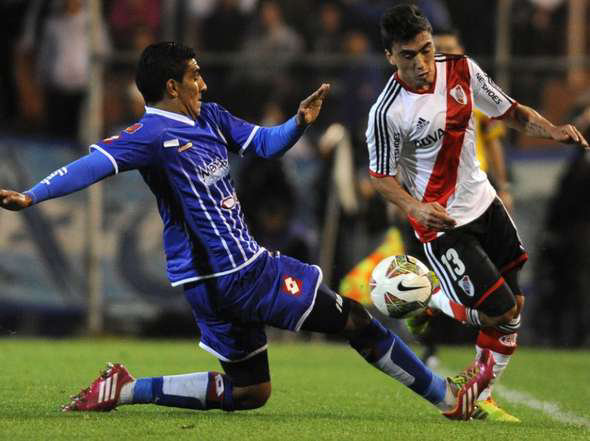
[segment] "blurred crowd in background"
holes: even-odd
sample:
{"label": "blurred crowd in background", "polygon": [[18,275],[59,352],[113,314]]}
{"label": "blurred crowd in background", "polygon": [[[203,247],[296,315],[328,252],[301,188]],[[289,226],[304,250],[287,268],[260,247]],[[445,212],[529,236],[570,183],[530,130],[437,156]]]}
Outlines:
{"label": "blurred crowd in background", "polygon": [[[94,54],[88,38],[91,0],[6,0],[0,3],[0,54],[0,149],[5,150],[6,138],[24,145],[38,137],[82,155],[91,61],[98,57],[103,64],[102,136],[108,137],[142,117],[145,103],[134,84],[134,66],[143,47],[163,39],[180,41],[195,48],[208,89],[205,99],[218,102],[241,118],[267,126],[282,122],[296,112],[299,101],[324,82],[331,82],[332,90],[319,121],[282,159],[269,161],[237,157],[233,167],[239,195],[253,233],[264,246],[311,262],[330,263],[327,273],[333,289],[352,267],[381,243],[389,226],[403,223],[373,192],[367,178],[367,154],[364,140],[368,111],[392,72],[384,58],[378,30],[379,16],[395,0],[105,0],[100,2],[101,22]],[[497,53],[498,29],[510,30],[507,92],[520,102],[533,106],[557,123],[574,121],[588,137],[590,124],[590,30],[582,29],[585,49],[574,81],[567,74],[569,8],[586,0],[476,0],[415,0],[437,31],[457,30],[466,50],[493,78],[499,70]],[[566,149],[556,158],[563,163],[550,194],[546,194],[542,213],[519,215],[519,185],[527,186],[513,172],[516,201],[515,216],[518,223],[534,222],[534,234],[527,243],[536,257],[529,265],[528,288],[536,306],[528,310],[531,342],[576,345],[590,345],[590,298],[585,293],[590,272],[590,255],[586,246],[590,237],[590,214],[584,189],[590,180],[590,160],[580,152]],[[503,140],[507,158],[544,160],[532,152],[547,145],[509,133]],[[508,22],[498,27],[500,2],[509,6]],[[0,261],[0,280],[10,281],[10,275]],[[14,238],[0,239],[0,249],[6,250]],[[0,223],[9,222],[7,213],[1,213]],[[590,24],[590,6],[583,9]],[[28,183],[33,184],[43,176],[35,176]],[[8,185],[0,175],[0,186]]]}

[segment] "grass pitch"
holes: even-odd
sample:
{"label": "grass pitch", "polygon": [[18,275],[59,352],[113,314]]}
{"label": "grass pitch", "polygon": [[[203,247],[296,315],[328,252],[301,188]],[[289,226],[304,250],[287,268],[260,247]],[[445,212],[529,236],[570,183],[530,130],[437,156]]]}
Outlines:
{"label": "grass pitch", "polygon": [[[272,397],[265,407],[254,411],[227,413],[216,411],[203,412],[146,405],[125,406],[111,413],[61,413],[60,406],[74,393],[94,379],[106,361],[122,361],[136,377],[221,369],[216,360],[187,341],[83,340],[35,340],[8,338],[0,340],[0,390],[2,401],[0,412],[0,440],[176,440],[347,440],[543,440],[590,440],[590,417],[589,352],[536,350],[521,348],[502,379],[504,390],[524,394],[526,400],[514,401],[510,394],[498,395],[498,402],[524,421],[518,425],[485,421],[452,422],[441,417],[436,409],[404,387],[370,366],[345,345],[271,343],[269,351],[273,389]],[[443,348],[440,354],[445,370],[460,371],[472,358],[472,348]]]}

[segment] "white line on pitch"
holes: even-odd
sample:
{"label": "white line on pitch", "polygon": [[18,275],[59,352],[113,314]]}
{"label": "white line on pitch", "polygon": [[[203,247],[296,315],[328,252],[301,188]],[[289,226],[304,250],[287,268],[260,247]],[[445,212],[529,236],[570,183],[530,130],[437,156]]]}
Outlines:
{"label": "white line on pitch", "polygon": [[[525,406],[542,412],[551,418],[559,422],[569,424],[580,426],[590,429],[590,419],[572,413],[561,409],[557,403],[548,401],[539,400],[527,393],[511,389],[500,384],[494,384],[493,391],[499,395],[507,401],[511,403]],[[440,368],[436,371],[445,376],[453,375],[446,369]]]}
{"label": "white line on pitch", "polygon": [[550,417],[560,422],[582,426],[590,429],[590,419],[572,413],[561,409],[558,404],[554,402],[538,400],[528,393],[517,391],[498,384],[499,385],[494,385],[494,391],[511,403],[523,405],[533,409],[541,411]]}

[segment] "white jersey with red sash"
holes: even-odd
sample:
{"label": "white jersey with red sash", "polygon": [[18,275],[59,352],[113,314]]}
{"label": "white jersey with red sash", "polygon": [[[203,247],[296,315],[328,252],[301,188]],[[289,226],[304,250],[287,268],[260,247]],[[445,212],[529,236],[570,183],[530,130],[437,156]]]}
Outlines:
{"label": "white jersey with red sash", "polygon": [[[376,177],[396,176],[400,172],[401,179],[412,196],[423,202],[437,202],[446,208],[450,216],[461,226],[477,218],[489,207],[497,194],[480,168],[475,149],[475,131],[473,108],[476,107],[489,116],[496,118],[504,116],[517,103],[505,94],[474,61],[466,56],[435,55],[436,74],[434,83],[428,91],[415,92],[394,73],[370,111],[366,135],[370,159],[369,172]],[[410,216],[410,220],[421,242],[429,242],[443,233],[427,229]]]}

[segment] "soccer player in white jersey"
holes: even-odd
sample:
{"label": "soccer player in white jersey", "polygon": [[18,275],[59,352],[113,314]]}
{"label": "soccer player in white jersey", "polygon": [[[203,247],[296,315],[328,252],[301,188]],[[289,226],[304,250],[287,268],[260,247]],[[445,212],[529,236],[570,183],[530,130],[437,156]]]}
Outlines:
{"label": "soccer player in white jersey", "polygon": [[[381,19],[381,33],[387,61],[397,68],[370,111],[366,135],[370,160],[371,182],[386,200],[398,206],[408,217],[441,284],[442,290],[432,296],[431,306],[460,321],[480,328],[476,344],[477,353],[487,349],[492,351],[496,360],[495,371],[497,379],[503,371],[516,348],[520,316],[524,303],[524,295],[518,284],[518,272],[527,259],[527,254],[519,238],[514,224],[476,159],[473,110],[475,106],[490,117],[502,119],[507,125],[529,135],[588,148],[588,143],[573,125],[555,126],[534,110],[516,102],[504,93],[473,60],[465,56],[435,54],[431,25],[418,8],[411,5],[398,5],[385,12]],[[490,412],[498,409],[490,398],[491,391],[489,387],[479,395],[479,408],[476,415],[490,418]]]}
{"label": "soccer player in white jersey", "polygon": [[146,112],[140,121],[115,136],[93,144],[88,155],[58,170],[24,193],[0,189],[0,207],[17,210],[82,189],[100,180],[123,171],[138,170],[154,195],[164,227],[163,239],[170,283],[182,286],[200,331],[200,346],[219,359],[224,372],[200,372],[135,379],[122,364],[112,364],[97,378],[64,406],[64,411],[109,411],[122,404],[153,404],[201,410],[220,409],[227,411],[254,409],[264,405],[272,392],[267,352],[266,325],[294,331],[302,330],[342,335],[365,360],[433,404],[451,419],[469,419],[474,411],[476,392],[486,387],[493,376],[494,358],[488,350],[461,375],[445,379],[434,373],[417,358],[401,339],[374,319],[358,302],[338,295],[321,282],[322,274],[320,268],[260,247],[248,232],[229,171],[228,152],[268,157],[281,155],[296,142],[307,126],[316,120],[329,87],[326,83],[301,103],[296,114],[283,124],[273,127],[259,127],[236,117],[219,105],[202,101],[207,87],[192,49],[172,42],[163,42],[149,46],[143,51],[138,64],[136,82],[146,102]]}

